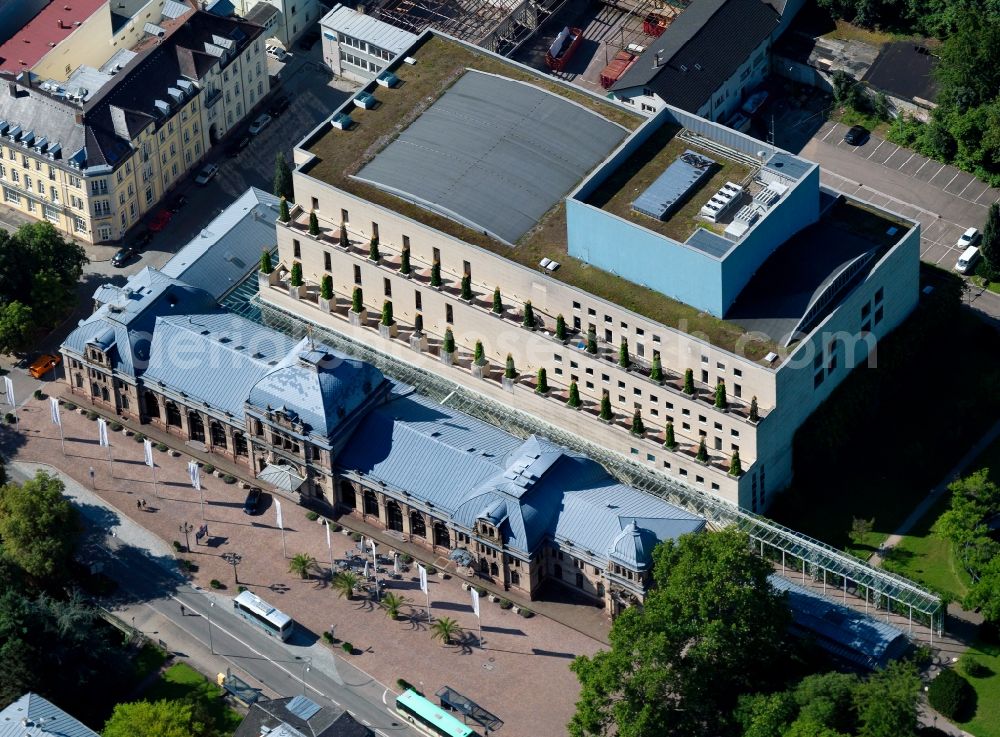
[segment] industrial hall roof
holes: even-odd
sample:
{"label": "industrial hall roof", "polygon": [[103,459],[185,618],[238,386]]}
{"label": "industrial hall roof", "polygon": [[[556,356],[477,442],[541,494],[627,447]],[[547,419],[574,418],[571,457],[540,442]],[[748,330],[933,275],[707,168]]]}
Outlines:
{"label": "industrial hall roof", "polygon": [[52,703],[37,694],[29,692],[0,711],[0,737],[99,737],[96,733]]}
{"label": "industrial hall roof", "polygon": [[611,89],[617,91],[640,87],[649,88],[666,103],[696,113],[752,54],[778,27],[780,18],[774,8],[760,0],[694,0],[643,53],[639,59]]}
{"label": "industrial hall roof", "polygon": [[500,76],[469,69],[438,99],[355,176],[359,179],[512,245],[626,137],[628,130],[579,104],[535,86]]}

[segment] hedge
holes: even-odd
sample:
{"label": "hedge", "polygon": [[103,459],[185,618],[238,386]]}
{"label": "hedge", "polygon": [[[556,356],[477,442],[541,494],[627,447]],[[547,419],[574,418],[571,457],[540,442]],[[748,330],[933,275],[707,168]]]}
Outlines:
{"label": "hedge", "polygon": [[962,722],[970,712],[975,698],[975,693],[968,681],[953,669],[945,669],[931,682],[928,691],[928,700],[931,706],[948,719],[956,719]]}

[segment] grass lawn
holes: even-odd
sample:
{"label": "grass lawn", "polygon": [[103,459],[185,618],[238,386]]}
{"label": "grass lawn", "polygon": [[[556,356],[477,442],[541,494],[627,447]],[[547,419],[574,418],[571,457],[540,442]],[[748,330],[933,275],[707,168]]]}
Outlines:
{"label": "grass lawn", "polygon": [[874,115],[859,111],[852,108],[839,107],[835,107],[831,112],[829,119],[836,122],[839,122],[847,126],[861,125],[877,136],[884,137],[890,126],[888,122],[881,120]]}
{"label": "grass lawn", "polygon": [[144,695],[145,700],[154,701],[163,699],[176,700],[193,697],[202,702],[207,712],[214,720],[216,728],[224,735],[231,735],[242,721],[242,716],[222,700],[223,690],[185,663],[177,663],[166,670],[161,677]]}
{"label": "grass lawn", "polygon": [[[977,709],[972,719],[959,725],[977,737],[1000,737],[1000,647],[978,642],[962,656],[959,668],[977,692]],[[985,678],[975,678],[968,675],[963,666],[971,657],[989,668],[993,674]]]}

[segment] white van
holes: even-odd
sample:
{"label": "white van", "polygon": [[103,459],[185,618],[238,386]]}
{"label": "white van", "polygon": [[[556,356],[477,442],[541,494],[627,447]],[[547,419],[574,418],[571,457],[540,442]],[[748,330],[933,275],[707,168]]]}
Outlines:
{"label": "white van", "polygon": [[979,255],[979,248],[974,246],[970,246],[962,253],[957,262],[955,268],[960,274],[967,274],[978,259]]}

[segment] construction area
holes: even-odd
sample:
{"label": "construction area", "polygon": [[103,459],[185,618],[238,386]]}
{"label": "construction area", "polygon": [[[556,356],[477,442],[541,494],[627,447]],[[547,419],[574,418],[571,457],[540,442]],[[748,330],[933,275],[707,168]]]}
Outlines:
{"label": "construction area", "polygon": [[[515,60],[603,94],[637,61],[644,50],[670,26],[688,4],[690,0],[601,0],[588,3],[564,3],[547,21],[543,29],[510,55]],[[572,57],[555,70],[545,57],[564,28],[579,29],[583,36]]]}
{"label": "construction area", "polygon": [[418,34],[430,28],[502,55],[508,55],[537,30],[565,0],[429,0],[378,0],[365,8],[366,14],[402,29]]}

